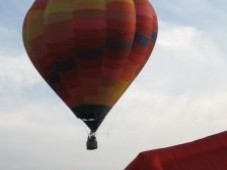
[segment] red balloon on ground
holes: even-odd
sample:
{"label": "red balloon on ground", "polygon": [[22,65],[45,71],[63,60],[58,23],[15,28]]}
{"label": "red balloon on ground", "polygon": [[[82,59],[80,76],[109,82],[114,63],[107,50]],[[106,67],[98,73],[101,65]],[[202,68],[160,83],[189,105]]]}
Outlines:
{"label": "red balloon on ground", "polygon": [[227,170],[227,131],[222,133],[192,142],[180,145],[167,148],[159,149],[140,153],[134,161],[130,164],[128,166],[125,170]]}

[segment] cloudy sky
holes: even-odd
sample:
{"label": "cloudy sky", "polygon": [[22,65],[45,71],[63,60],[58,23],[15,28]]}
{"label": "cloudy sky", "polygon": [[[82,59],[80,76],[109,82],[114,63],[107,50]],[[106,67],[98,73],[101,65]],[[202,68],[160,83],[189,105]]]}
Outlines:
{"label": "cloudy sky", "polygon": [[199,0],[184,1],[180,0],[151,0],[159,16],[159,35],[156,46],[151,58],[142,72],[108,116],[98,131],[99,147],[98,151],[88,152],[85,148],[87,130],[81,121],[77,119],[56,95],[52,91],[41,78],[31,64],[23,48],[21,37],[21,26],[25,14],[33,0],[0,0],[0,136],[0,169],[9,170],[121,170],[141,151],[174,145],[186,142],[227,130],[227,37],[226,30],[227,24],[226,19],[227,1]]}

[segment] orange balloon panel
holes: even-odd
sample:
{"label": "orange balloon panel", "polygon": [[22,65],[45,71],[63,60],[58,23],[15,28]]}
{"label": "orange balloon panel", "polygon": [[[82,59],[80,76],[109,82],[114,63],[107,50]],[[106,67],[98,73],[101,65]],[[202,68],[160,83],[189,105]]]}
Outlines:
{"label": "orange balloon panel", "polygon": [[92,131],[96,131],[99,126],[109,111],[116,102],[135,78],[143,67],[150,56],[156,40],[158,28],[157,19],[155,12],[148,0],[88,0],[84,1],[78,0],[36,0],[28,12],[24,22],[23,33],[23,37],[26,50],[32,62],[41,75],[52,88],[72,110],[77,117],[82,119]]}

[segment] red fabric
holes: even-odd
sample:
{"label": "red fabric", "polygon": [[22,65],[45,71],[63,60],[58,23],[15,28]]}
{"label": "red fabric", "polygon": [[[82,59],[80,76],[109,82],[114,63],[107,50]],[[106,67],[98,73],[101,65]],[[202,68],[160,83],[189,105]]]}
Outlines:
{"label": "red fabric", "polygon": [[227,130],[225,132],[218,134],[202,139],[192,142],[188,143],[167,148],[159,149],[140,153],[134,161],[130,164],[128,166],[125,170],[227,170]]}

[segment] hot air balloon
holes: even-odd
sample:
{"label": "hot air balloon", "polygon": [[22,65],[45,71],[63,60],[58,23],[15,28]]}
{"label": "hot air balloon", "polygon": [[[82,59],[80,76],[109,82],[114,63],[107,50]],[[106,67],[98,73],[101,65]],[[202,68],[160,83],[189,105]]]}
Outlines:
{"label": "hot air balloon", "polygon": [[26,51],[30,59],[35,67],[44,79],[79,119],[80,119],[89,127],[91,131],[89,135],[87,144],[88,149],[97,149],[95,133],[103,121],[107,114],[139,73],[149,58],[154,47],[157,36],[158,27],[156,14],[148,0],[36,0],[33,4],[26,15],[23,27],[23,39]]}
{"label": "hot air balloon", "polygon": [[129,164],[125,170],[227,170],[227,131],[221,133],[217,134],[201,139],[191,142],[175,146],[143,152],[138,155],[136,159]]}

